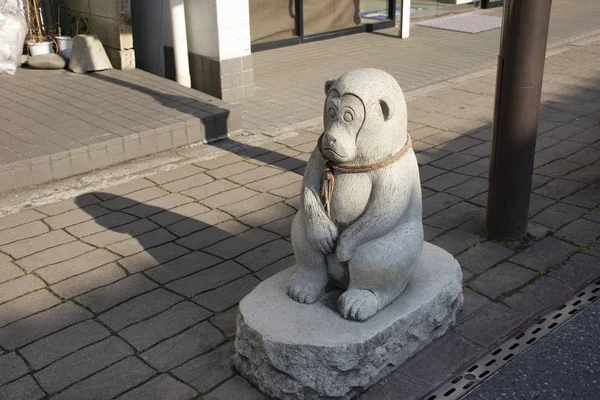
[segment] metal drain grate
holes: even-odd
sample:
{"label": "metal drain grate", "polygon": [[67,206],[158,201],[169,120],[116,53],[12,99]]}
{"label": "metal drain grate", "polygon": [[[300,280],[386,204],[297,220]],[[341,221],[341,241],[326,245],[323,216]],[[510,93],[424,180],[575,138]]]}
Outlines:
{"label": "metal drain grate", "polygon": [[583,309],[600,297],[600,280],[597,280],[579,292],[571,299],[554,311],[547,314],[525,330],[501,344],[475,362],[471,366],[451,380],[443,384],[424,398],[424,400],[457,400],[488,378],[494,373],[532,345],[541,338],[547,335],[559,326],[563,324]]}

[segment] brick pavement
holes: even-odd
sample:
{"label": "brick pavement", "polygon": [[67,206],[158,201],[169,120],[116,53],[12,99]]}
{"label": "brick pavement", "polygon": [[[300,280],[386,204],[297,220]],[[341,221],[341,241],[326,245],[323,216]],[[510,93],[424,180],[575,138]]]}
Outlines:
{"label": "brick pavement", "polygon": [[0,178],[0,193],[62,179],[183,146],[224,137],[227,133],[241,129],[241,116],[239,108],[205,94],[140,70],[126,71],[112,70],[83,75],[60,71],[35,70],[22,68],[15,76],[5,76],[0,79]]}
{"label": "brick pavement", "polygon": [[[498,53],[500,29],[474,34],[469,34],[418,26],[413,23],[410,38],[402,41],[397,38],[398,28],[381,31],[376,34],[366,33],[261,52],[253,54],[256,90],[251,100],[241,103],[244,130],[266,133],[295,124],[301,125],[305,122],[320,117],[322,110],[321,98],[325,80],[334,78],[351,69],[363,67],[381,68],[387,71],[397,79],[405,92],[435,83],[447,81],[470,72],[479,71],[485,67],[495,67]],[[554,0],[552,10],[548,43],[550,48],[599,29],[600,11],[596,0]],[[476,11],[488,15],[502,16],[502,8]]]}
{"label": "brick pavement", "polygon": [[[321,129],[315,125],[289,137],[279,138],[229,154],[51,204],[33,207],[0,219],[0,398],[92,398],[97,392],[110,399],[192,399],[202,395],[204,399],[261,398],[260,394],[233,370],[231,360],[237,303],[261,281],[294,264],[289,237],[291,219],[297,208],[301,173]],[[531,236],[520,242],[503,243],[486,240],[484,223],[494,83],[494,76],[482,77],[409,100],[409,126],[422,173],[425,238],[455,254],[463,267],[465,304],[454,329],[362,395],[361,399],[419,399],[465,365],[600,274],[600,53],[600,42],[572,48],[547,59],[531,209]]]}

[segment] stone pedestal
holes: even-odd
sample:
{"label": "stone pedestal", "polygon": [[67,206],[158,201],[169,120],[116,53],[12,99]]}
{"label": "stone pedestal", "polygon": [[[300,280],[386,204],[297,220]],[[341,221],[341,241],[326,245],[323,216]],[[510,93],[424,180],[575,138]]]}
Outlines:
{"label": "stone pedestal", "polygon": [[422,255],[417,268],[405,292],[392,303],[368,320],[361,322],[343,319],[337,309],[337,299],[342,292],[334,289],[314,304],[307,305],[295,302],[285,294],[287,285],[295,267],[286,270],[263,282],[240,303],[235,344],[235,365],[242,375],[258,386],[267,395],[282,399],[350,398],[378,381],[445,332],[455,321],[456,314],[462,305],[462,274],[459,264],[448,252],[428,243],[424,243]]}

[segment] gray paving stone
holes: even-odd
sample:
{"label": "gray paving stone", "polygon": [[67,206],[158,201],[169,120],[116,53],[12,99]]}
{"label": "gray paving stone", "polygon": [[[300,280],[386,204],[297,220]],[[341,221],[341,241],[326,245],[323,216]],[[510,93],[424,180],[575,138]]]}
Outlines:
{"label": "gray paving stone", "polygon": [[195,232],[205,229],[211,226],[219,224],[232,218],[231,216],[219,210],[211,210],[205,213],[188,218],[186,218],[167,227],[168,230],[179,237],[183,237]]}
{"label": "gray paving stone", "polygon": [[[19,347],[78,322],[92,317],[92,314],[80,307],[69,302],[65,302],[57,306],[20,320],[2,328],[0,331],[0,345],[6,349],[11,350]],[[37,329],[30,329],[33,325]]]}
{"label": "gray paving stone", "polygon": [[600,184],[592,184],[586,188],[566,198],[564,201],[568,203],[576,205],[582,207],[590,208],[594,208],[600,205]]}
{"label": "gray paving stone", "polygon": [[107,248],[112,251],[123,256],[129,256],[144,251],[151,251],[152,248],[177,239],[177,237],[165,229],[161,228],[156,230],[142,234],[134,238],[131,238],[124,241],[108,245]]}
{"label": "gray paving stone", "polygon": [[278,161],[271,166],[284,170],[291,171],[295,173],[298,173],[297,170],[305,166],[307,161],[301,158],[306,154],[301,154],[292,158],[288,158],[284,160]]}
{"label": "gray paving stone", "polygon": [[566,175],[565,178],[579,182],[590,184],[598,182],[600,179],[600,166],[596,165],[590,165],[580,168],[582,169],[577,170]]}
{"label": "gray paving stone", "polygon": [[135,221],[137,218],[131,215],[116,211],[89,221],[83,222],[79,224],[70,226],[66,228],[68,232],[77,237],[82,237],[90,235],[120,226]]}
{"label": "gray paving stone", "polygon": [[196,391],[184,384],[165,374],[161,374],[140,387],[134,389],[119,397],[118,400],[162,400],[166,398],[170,400],[188,400],[196,396]]}
{"label": "gray paving stone", "polygon": [[457,153],[452,153],[447,156],[432,162],[428,165],[431,165],[448,170],[453,170],[460,167],[473,162],[480,158],[472,155]]}
{"label": "gray paving stone", "polygon": [[449,254],[455,255],[463,251],[476,244],[485,240],[481,237],[477,235],[459,230],[459,228],[448,232],[441,236],[435,238],[431,243],[436,245],[451,253]]}
{"label": "gray paving stone", "polygon": [[0,247],[0,250],[10,255],[16,259],[21,258],[40,251],[62,244],[76,240],[72,236],[61,230],[54,231],[31,238],[23,240],[4,246]]}
{"label": "gray paving stone", "polygon": [[239,376],[235,376],[235,377],[227,381],[209,394],[205,396],[205,400],[228,400],[234,398],[237,400],[259,400],[264,399],[263,395],[255,390],[245,379]]}
{"label": "gray paving stone", "polygon": [[33,292],[11,301],[0,305],[0,327],[11,323],[25,317],[54,306],[61,301],[47,290],[38,290],[40,291]]}
{"label": "gray paving stone", "polygon": [[454,331],[481,346],[485,348],[488,348],[500,341],[516,330],[526,319],[524,315],[500,303],[492,303],[481,310],[455,327]]}
{"label": "gray paving stone", "polygon": [[596,240],[600,235],[600,224],[584,219],[578,219],[565,226],[558,231],[556,235],[569,241],[576,244],[585,244]]}
{"label": "gray paving stone", "polygon": [[262,226],[263,229],[273,232],[285,237],[290,235],[291,231],[291,227],[294,215],[272,222]]}
{"label": "gray paving stone", "polygon": [[562,203],[557,203],[547,208],[532,218],[533,221],[557,230],[562,226],[581,217],[585,213],[585,209],[575,206]]}
{"label": "gray paving stone", "polygon": [[44,282],[32,275],[26,275],[1,284],[0,285],[0,304],[13,299],[17,297],[41,288],[45,287]]}
{"label": "gray paving stone", "polygon": [[112,284],[87,293],[84,295],[77,297],[77,301],[87,306],[96,313],[104,311],[113,306],[141,294],[156,288],[158,285],[143,275],[141,274],[135,274]]}
{"label": "gray paving stone", "polygon": [[157,187],[149,187],[136,192],[131,193],[126,196],[128,197],[115,197],[109,200],[103,201],[100,205],[104,207],[114,211],[121,210],[125,208],[133,206],[138,203],[142,203],[170,194],[167,192]]}
{"label": "gray paving stone", "polygon": [[189,250],[173,243],[167,243],[167,244],[153,248],[148,250],[119,260],[119,264],[125,268],[128,272],[132,274],[143,271],[161,264],[168,262],[190,252]]}
{"label": "gray paving stone", "polygon": [[191,360],[172,371],[175,376],[189,384],[201,393],[205,393],[233,375],[235,371],[233,363],[233,342],[228,342],[209,353],[202,355]]}
{"label": "gray paving stone", "polygon": [[243,160],[243,158],[236,154],[226,152],[222,152],[221,155],[209,160],[201,162],[196,165],[206,169],[215,169],[220,167],[224,165],[232,164]]}
{"label": "gray paving stone", "polygon": [[165,172],[150,176],[146,178],[160,185],[173,181],[180,180],[187,177],[201,173],[205,171],[204,169],[191,164],[188,164],[177,168],[173,170]]}
{"label": "gray paving stone", "polygon": [[199,323],[213,314],[190,302],[182,302],[153,317],[124,329],[119,334],[139,351],[141,351],[157,343],[162,340],[174,335],[193,325]]}
{"label": "gray paving stone", "polygon": [[438,193],[428,197],[423,202],[423,219],[439,211],[444,210],[455,204],[460,202],[462,200],[455,196],[444,193]]}
{"label": "gray paving stone", "polygon": [[489,158],[483,158],[474,162],[461,167],[454,170],[454,172],[459,173],[464,175],[475,176],[481,176],[488,173],[489,169],[489,165],[490,161]]}
{"label": "gray paving stone", "polygon": [[163,211],[150,217],[151,220],[164,227],[175,223],[179,221],[187,219],[187,218],[202,214],[210,211],[210,209],[198,203],[189,203],[174,208],[170,210]]}
{"label": "gray paving stone", "polygon": [[402,375],[399,372],[395,371],[383,378],[365,392],[359,395],[356,399],[359,400],[395,400],[399,399],[408,400],[417,400],[421,398],[430,390],[429,386],[406,377]]}
{"label": "gray paving stone", "polygon": [[440,175],[446,173],[447,171],[443,169],[435,167],[431,165],[424,165],[419,168],[419,174],[421,182],[425,182],[430,179]]}
{"label": "gray paving stone", "polygon": [[446,190],[446,192],[457,196],[466,199],[471,199],[471,198],[487,191],[488,189],[488,180],[483,178],[475,177],[459,185]]}
{"label": "gray paving stone", "polygon": [[182,179],[174,181],[161,185],[162,188],[171,192],[180,192],[204,185],[214,181],[214,179],[205,173],[201,173]]}
{"label": "gray paving stone", "polygon": [[25,273],[19,268],[14,264],[7,262],[0,262],[0,284],[4,282],[8,281],[23,275]]}
{"label": "gray paving stone", "polygon": [[404,364],[398,369],[398,373],[425,383],[429,385],[434,386],[442,382],[446,377],[449,371],[453,371],[474,358],[483,353],[484,349],[474,344],[451,331],[440,338],[436,340]]}
{"label": "gray paving stone", "polygon": [[178,244],[193,250],[199,250],[230,237],[241,233],[248,230],[248,227],[236,221],[232,220],[213,226],[180,239],[175,242]]}
{"label": "gray paving stone", "polygon": [[29,238],[34,237],[49,231],[49,229],[43,222],[39,221],[35,221],[28,223],[15,227],[0,231],[0,245],[4,245],[10,243]]}
{"label": "gray paving stone", "polygon": [[110,211],[97,205],[91,205],[84,208],[72,210],[65,213],[50,217],[45,219],[44,222],[48,224],[53,229],[59,229],[84,222],[110,213]]}
{"label": "gray paving stone", "polygon": [[4,386],[0,387],[0,398],[7,400],[21,400],[25,399],[30,400],[38,400],[44,397],[45,393],[40,388],[31,376],[27,375],[19,379]]}
{"label": "gray paving stone", "polygon": [[495,243],[489,241],[484,243],[479,244],[458,256],[457,259],[463,268],[465,268],[475,273],[482,273],[494,265],[514,254],[514,251]]}
{"label": "gray paving stone", "polygon": [[300,208],[301,202],[300,197],[299,195],[292,198],[285,200],[285,204],[287,204],[297,210],[301,209]]}
{"label": "gray paving stone", "polygon": [[231,338],[235,337],[236,333],[236,321],[239,307],[235,306],[226,311],[217,314],[211,318],[209,320],[213,326],[215,326],[224,333],[226,337]]}
{"label": "gray paving stone", "polygon": [[106,189],[100,193],[95,193],[95,196],[103,200],[107,200],[114,197],[121,196],[154,186],[155,184],[149,180],[141,178],[133,180],[126,183],[111,187]]}
{"label": "gray paving stone", "polygon": [[45,267],[38,270],[36,272],[40,277],[50,284],[52,284],[75,275],[77,275],[107,264],[116,260],[120,257],[110,252],[103,249],[97,249],[72,259]]}
{"label": "gray paving stone", "polygon": [[267,178],[281,173],[280,169],[267,166],[263,166],[258,168],[244,172],[234,175],[228,177],[228,179],[236,183],[241,185],[245,185],[249,183]]}
{"label": "gray paving stone", "polygon": [[7,255],[0,252],[0,264],[8,263],[12,261],[12,258]]}
{"label": "gray paving stone", "polygon": [[245,161],[240,161],[240,162],[224,165],[218,168],[207,171],[207,174],[216,179],[221,179],[229,177],[237,174],[256,169],[257,167],[256,165],[249,163]]}
{"label": "gray paving stone", "polygon": [[546,176],[555,178],[563,176],[577,169],[581,168],[581,165],[576,163],[560,159],[559,160],[553,161],[547,164],[542,166],[535,169],[535,173]]}
{"label": "gray paving stone", "polygon": [[223,335],[215,328],[207,322],[203,322],[173,337],[162,342],[139,355],[152,366],[162,372],[167,371],[181,364],[198,355],[205,353],[221,343],[224,339]]}
{"label": "gray paving stone", "polygon": [[560,280],[570,286],[575,288],[579,288],[593,279],[600,276],[600,263],[598,258],[581,253],[578,253],[570,258],[558,268],[550,272],[547,276]]}
{"label": "gray paving stone", "polygon": [[54,393],[128,356],[133,354],[133,349],[121,340],[113,336],[84,348],[61,359],[34,374],[35,379],[39,382],[43,389],[50,393]]}
{"label": "gray paving stone", "polygon": [[283,240],[275,240],[275,241],[268,243],[246,253],[236,258],[236,261],[253,271],[257,271],[293,253],[291,243]]}
{"label": "gray paving stone", "polygon": [[238,303],[261,282],[253,276],[248,275],[218,288],[198,295],[193,298],[194,301],[204,307],[215,312],[220,312],[229,308]]}
{"label": "gray paving stone", "polygon": [[258,194],[258,192],[250,190],[244,187],[239,187],[234,189],[220,193],[215,195],[201,200],[202,204],[214,209],[215,208],[221,208],[226,205],[242,201]]}
{"label": "gray paving stone", "polygon": [[188,297],[194,296],[199,293],[214,289],[223,285],[233,280],[249,273],[247,269],[232,261],[228,261],[223,263],[177,280],[166,285],[169,289]]}
{"label": "gray paving stone", "polygon": [[503,263],[485,272],[473,280],[468,283],[470,287],[487,296],[494,299],[504,293],[512,290],[525,284],[538,275],[535,272],[511,263]]}
{"label": "gray paving stone", "polygon": [[247,214],[263,209],[279,202],[283,200],[283,199],[277,196],[267,193],[262,193],[257,195],[236,203],[231,204],[221,207],[222,210],[236,217],[240,217]]}
{"label": "gray paving stone", "polygon": [[463,306],[461,310],[457,316],[457,322],[459,325],[463,321],[476,313],[492,301],[486,297],[475,292],[467,287],[463,287],[463,291],[464,301]]}
{"label": "gray paving stone", "polygon": [[254,228],[225,240],[209,247],[204,250],[209,253],[225,259],[233,258],[245,252],[277,238],[277,235],[259,228]]}
{"label": "gray paving stone", "polygon": [[21,225],[44,218],[45,215],[35,210],[26,210],[18,213],[13,214],[0,218],[0,230],[3,230]]}
{"label": "gray paving stone", "polygon": [[547,276],[543,276],[533,283],[523,288],[516,293],[504,299],[503,302],[512,308],[531,318],[532,318],[551,308],[559,305],[559,302],[575,289],[558,280]]}
{"label": "gray paving stone", "polygon": [[239,218],[238,220],[246,225],[253,227],[259,227],[268,224],[272,222],[286,217],[296,213],[295,209],[281,202],[251,213],[245,215]]}
{"label": "gray paving stone", "polygon": [[295,256],[291,255],[269,265],[254,274],[256,276],[261,280],[265,280],[279,272],[280,272],[294,265],[295,265]]}
{"label": "gray paving stone", "polygon": [[439,228],[446,229],[452,229],[483,213],[483,209],[471,204],[465,202],[456,204],[437,213],[427,218],[424,222]]}
{"label": "gray paving stone", "polygon": [[142,218],[157,214],[184,204],[194,201],[192,198],[175,193],[172,193],[165,196],[152,200],[134,205],[130,207],[123,209],[123,212]]}
{"label": "gray paving stone", "polygon": [[221,262],[221,259],[198,251],[195,251],[191,253],[170,262],[158,266],[146,272],[146,274],[154,280],[162,283],[166,283],[202,270],[203,270]]}
{"label": "gray paving stone", "polygon": [[456,186],[466,181],[471,177],[452,172],[448,172],[448,173],[437,176],[423,183],[422,186],[434,190],[439,191],[443,191],[454,186]]}
{"label": "gray paving stone", "polygon": [[[454,152],[462,152],[465,154],[470,154],[464,150],[483,144],[480,140],[475,139],[465,136],[460,137],[447,142],[442,146],[444,150]],[[479,157],[482,154],[478,152],[477,154],[471,154]],[[484,156],[489,154],[489,149],[486,155],[484,152]],[[491,147],[489,144],[487,144],[488,148]]]}
{"label": "gray paving stone", "polygon": [[29,369],[25,363],[15,352],[13,352],[0,356],[0,386],[21,376],[28,373]]}
{"label": "gray paving stone", "polygon": [[115,263],[111,263],[80,275],[75,276],[55,284],[50,287],[52,290],[60,296],[67,299],[72,298],[100,287],[108,285],[125,277],[126,275],[124,271]]}
{"label": "gray paving stone", "polygon": [[535,193],[548,197],[555,199],[561,199],[565,197],[586,187],[586,183],[577,182],[570,180],[558,178],[551,181],[546,184],[545,185],[534,190]]}
{"label": "gray paving stone", "polygon": [[[302,179],[288,185],[274,189],[271,189],[269,192],[280,197],[286,198],[290,198],[296,196],[300,193],[302,184]],[[297,175],[300,176],[302,175]]]}
{"label": "gray paving stone", "polygon": [[183,191],[182,194],[188,196],[195,198],[196,200],[200,200],[214,196],[221,192],[228,191],[235,188],[240,186],[236,184],[227,180],[222,179],[191,189]]}
{"label": "gray paving stone", "polygon": [[296,182],[302,181],[302,176],[291,171],[287,171],[249,184],[246,186],[250,189],[255,190],[261,192],[265,192],[284,187]]}
{"label": "gray paving stone", "polygon": [[[421,166],[446,156],[451,153],[445,151],[433,148],[428,148],[420,151],[416,154],[418,163]],[[416,146],[418,142],[413,143],[413,146],[416,150]]]}
{"label": "gray paving stone", "polygon": [[19,350],[25,359],[30,363],[34,370],[38,370],[69,354],[86,346],[110,336],[110,332],[93,320],[87,320],[62,330],[39,340]]}
{"label": "gray paving stone", "polygon": [[576,247],[572,245],[552,237],[548,237],[533,245],[524,251],[516,255],[509,260],[512,262],[517,263],[539,271],[543,271],[554,265],[559,265],[570,256],[576,252]]}
{"label": "gray paving stone", "polygon": [[54,247],[34,254],[18,260],[17,263],[23,268],[28,271],[32,271],[53,264],[68,260],[79,256],[90,251],[94,250],[94,247],[78,241],[76,241]]}
{"label": "gray paving stone", "polygon": [[59,202],[37,207],[37,210],[45,214],[50,215],[56,215],[64,213],[71,210],[80,208],[95,204],[100,202],[99,198],[93,194],[89,193],[73,198],[69,199]]}
{"label": "gray paving stone", "polygon": [[155,374],[154,370],[134,357],[129,357],[121,361],[92,376],[77,383],[55,397],[56,399],[65,400],[71,399],[76,400],[93,398],[99,394],[104,398],[112,398],[141,383]]}
{"label": "gray paving stone", "polygon": [[167,309],[183,299],[179,296],[160,288],[153,291],[134,298],[102,314],[97,318],[116,332],[128,326],[159,313]]}

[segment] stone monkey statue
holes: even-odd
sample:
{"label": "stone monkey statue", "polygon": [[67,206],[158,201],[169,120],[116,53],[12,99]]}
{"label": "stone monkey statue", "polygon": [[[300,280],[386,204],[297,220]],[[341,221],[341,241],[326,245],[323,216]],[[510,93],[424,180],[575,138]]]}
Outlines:
{"label": "stone monkey statue", "polygon": [[373,69],[359,69],[348,72],[335,81],[328,81],[325,87],[327,96],[324,109],[324,133],[308,161],[301,193],[301,206],[293,221],[291,234],[293,247],[297,262],[297,268],[288,285],[288,296],[301,303],[315,303],[332,285],[346,290],[338,300],[339,310],[344,318],[365,320],[390,303],[405,289],[414,271],[423,246],[422,201],[418,166],[407,131],[407,110],[403,92],[395,79],[384,71]]}

